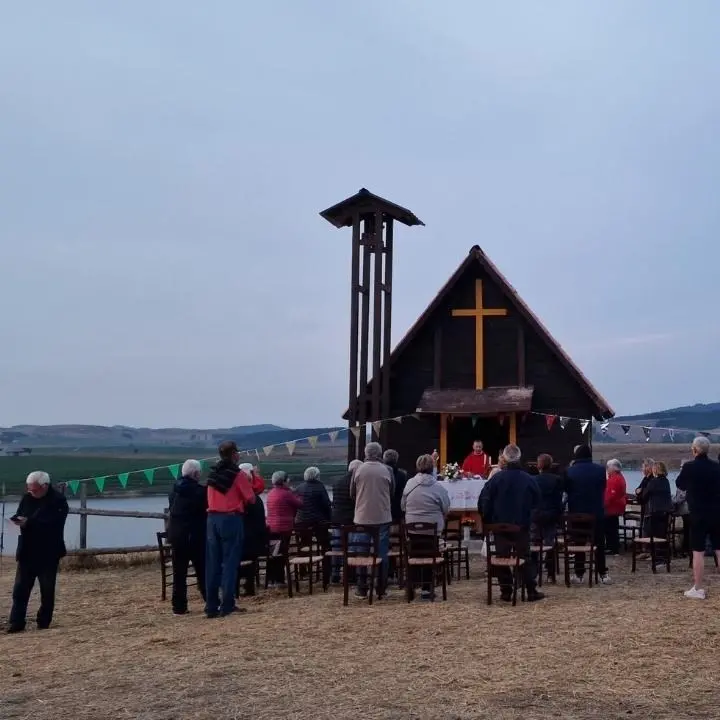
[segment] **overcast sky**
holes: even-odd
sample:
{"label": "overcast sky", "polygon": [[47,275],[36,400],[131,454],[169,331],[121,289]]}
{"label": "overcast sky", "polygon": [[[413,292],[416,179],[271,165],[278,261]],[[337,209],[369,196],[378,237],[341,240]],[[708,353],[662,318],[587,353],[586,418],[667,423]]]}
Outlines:
{"label": "overcast sky", "polygon": [[618,413],[720,400],[718,297],[720,206],[720,2],[709,0],[680,3],[671,0],[514,2],[403,0],[276,0],[265,2],[160,0],[115,2],[38,0],[4,4],[0,28],[0,424],[81,423],[215,427],[260,422],[305,426],[337,423],[347,401],[350,235],[323,222],[317,212],[364,187],[412,209],[428,227],[397,230],[395,255],[394,340],[399,339],[475,243],[485,250]]}

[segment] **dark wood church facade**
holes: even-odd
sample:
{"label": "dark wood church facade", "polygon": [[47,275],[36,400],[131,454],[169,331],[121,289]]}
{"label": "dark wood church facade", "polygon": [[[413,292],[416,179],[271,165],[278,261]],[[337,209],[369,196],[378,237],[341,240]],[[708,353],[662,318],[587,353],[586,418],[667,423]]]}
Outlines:
{"label": "dark wood church facade", "polygon": [[[569,463],[575,445],[591,441],[591,426],[583,433],[580,421],[571,419],[563,429],[558,419],[549,430],[543,413],[571,418],[606,419],[613,416],[613,411],[479,247],[475,246],[431,303],[390,355],[390,417],[404,416],[402,422],[383,422],[380,442],[399,451],[402,466],[412,472],[417,455],[438,449],[441,463],[461,461],[469,452],[474,439],[482,440],[494,463],[503,447],[510,442],[520,445],[525,461],[533,461],[540,452],[549,452],[562,467]],[[370,397],[374,380],[370,380],[368,391]]]}

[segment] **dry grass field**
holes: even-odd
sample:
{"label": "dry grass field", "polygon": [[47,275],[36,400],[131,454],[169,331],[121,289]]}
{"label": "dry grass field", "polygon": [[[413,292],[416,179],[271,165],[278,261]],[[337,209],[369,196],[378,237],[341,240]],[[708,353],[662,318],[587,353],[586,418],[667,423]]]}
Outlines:
{"label": "dry grass field", "polygon": [[[198,599],[192,598],[190,616],[175,618],[159,599],[159,571],[157,566],[61,573],[56,621],[52,630],[0,637],[0,717],[4,720],[69,720],[115,718],[166,720],[318,718],[331,720],[411,718],[576,719],[640,719],[717,718],[720,711],[720,667],[717,652],[720,629],[720,578],[712,575],[707,602],[686,601],[681,592],[689,586],[685,562],[679,561],[672,574],[652,576],[647,567],[630,577],[625,559],[615,559],[612,568],[615,584],[596,588],[549,586],[545,602],[508,607],[499,602],[488,608],[478,567],[472,580],[451,585],[448,602],[406,604],[400,593],[371,607],[357,599],[344,609],[339,591],[289,599],[278,591],[245,603],[249,613],[216,620],[204,620]],[[0,613],[5,618],[9,604],[12,563],[7,562],[0,583]]]}

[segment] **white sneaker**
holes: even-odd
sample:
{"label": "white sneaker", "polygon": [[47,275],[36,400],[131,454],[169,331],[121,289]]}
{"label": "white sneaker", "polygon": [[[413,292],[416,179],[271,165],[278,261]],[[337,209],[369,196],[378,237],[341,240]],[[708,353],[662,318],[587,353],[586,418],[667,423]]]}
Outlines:
{"label": "white sneaker", "polygon": [[698,588],[694,586],[689,590],[684,592],[684,597],[691,599],[697,599],[702,600],[706,599],[706,594],[704,589]]}
{"label": "white sneaker", "polygon": [[584,579],[574,574],[571,578],[571,584],[579,585],[584,583]]}
{"label": "white sneaker", "polygon": [[608,573],[604,573],[606,574],[600,576],[600,582],[605,585],[607,585],[611,584],[611,579]]}

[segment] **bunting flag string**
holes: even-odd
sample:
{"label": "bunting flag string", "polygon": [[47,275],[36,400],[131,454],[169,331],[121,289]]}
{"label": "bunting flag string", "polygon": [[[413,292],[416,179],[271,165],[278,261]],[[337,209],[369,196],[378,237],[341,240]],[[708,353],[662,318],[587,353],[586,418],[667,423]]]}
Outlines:
{"label": "bunting flag string", "polygon": [[[100,493],[104,492],[108,480],[116,477],[119,484],[124,490],[128,487],[131,474],[141,474],[149,485],[153,485],[157,471],[167,471],[174,480],[180,476],[180,463],[175,463],[165,466],[127,471],[122,473],[68,481],[66,485],[73,494],[77,494],[82,483],[93,482]],[[629,436],[633,427],[641,427],[646,441],[650,443],[653,431],[661,432],[673,442],[677,432],[699,434],[709,439],[720,434],[709,431],[702,431],[683,428],[670,428],[617,423],[606,420],[598,423],[600,433],[604,436],[608,435],[610,426],[619,427],[625,436]],[[325,433],[292,440],[282,443],[291,457],[294,453],[299,442],[307,442],[313,449],[317,448],[320,438],[327,436],[330,442],[334,443],[342,432],[350,432],[358,441],[363,433],[367,433],[367,423],[350,427],[336,428]],[[523,415],[524,420],[529,414],[544,417],[547,430],[551,431],[556,421],[564,431],[574,422],[578,422],[583,437],[593,423],[592,419],[559,415],[555,413],[530,411]],[[421,420],[419,413],[413,413],[369,422],[377,436],[385,423],[392,422],[400,423],[409,418]],[[240,451],[243,455],[254,456],[260,461],[260,449],[267,458],[279,446],[272,444],[261,448],[244,449]],[[203,459],[199,461],[204,471],[217,457]],[[474,428],[477,424],[480,416],[473,414],[469,418]],[[497,415],[498,422],[503,425],[507,418],[507,413]]]}

